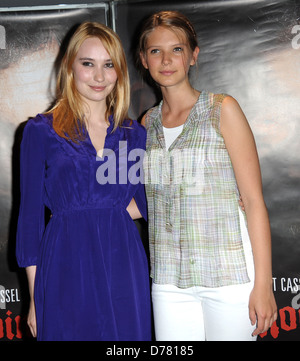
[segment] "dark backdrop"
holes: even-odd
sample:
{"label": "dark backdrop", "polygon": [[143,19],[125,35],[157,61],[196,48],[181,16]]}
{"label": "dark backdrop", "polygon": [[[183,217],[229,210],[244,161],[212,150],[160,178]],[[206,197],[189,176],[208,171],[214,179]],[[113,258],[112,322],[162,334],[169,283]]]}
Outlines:
{"label": "dark backdrop", "polygon": [[[133,55],[136,43],[137,31],[143,19],[154,11],[165,9],[174,9],[185,13],[193,22],[199,37],[200,53],[198,64],[191,74],[192,82],[196,89],[228,93],[237,99],[246,114],[255,136],[261,163],[265,198],[270,217],[273,243],[273,284],[279,311],[279,318],[270,331],[258,340],[300,340],[300,293],[299,236],[300,232],[299,211],[300,150],[299,146],[300,124],[299,114],[300,76],[300,6],[296,0],[192,1],[102,1],[99,8],[87,7],[93,1],[86,1],[83,6],[77,1],[65,1],[81,6],[71,9],[51,9],[43,10],[34,8],[10,12],[0,12],[0,36],[5,36],[5,49],[0,48],[0,125],[1,129],[0,208],[0,340],[16,340],[27,339],[22,320],[26,313],[27,303],[27,289],[24,273],[17,268],[14,257],[15,233],[19,195],[18,190],[18,146],[23,124],[29,117],[45,110],[53,99],[53,69],[60,47],[72,26],[87,19],[103,22],[115,28],[122,40],[127,54],[131,78],[132,97],[131,116],[137,118],[160,99],[160,95],[142,80],[135,66]],[[14,1],[14,6],[40,5],[35,1]],[[146,234],[146,224],[138,224],[142,234]],[[13,6],[2,1],[0,7]],[[49,0],[42,3],[49,5],[56,3]]]}

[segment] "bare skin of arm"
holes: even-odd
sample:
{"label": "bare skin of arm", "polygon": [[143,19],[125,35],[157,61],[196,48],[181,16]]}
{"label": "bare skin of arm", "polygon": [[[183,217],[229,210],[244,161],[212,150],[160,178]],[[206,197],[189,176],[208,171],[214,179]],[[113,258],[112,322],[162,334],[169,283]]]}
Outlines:
{"label": "bare skin of arm", "polygon": [[142,218],[142,216],[138,208],[134,198],[133,197],[127,208],[127,210],[133,220],[137,219]]}
{"label": "bare skin of arm", "polygon": [[245,116],[236,100],[231,97],[226,97],[222,104],[220,124],[222,134],[232,162],[238,186],[244,206],[247,217],[248,230],[253,252],[254,259],[255,275],[254,287],[250,296],[249,305],[249,314],[251,323],[257,325],[253,335],[257,335],[268,330],[277,318],[277,308],[272,288],[271,240],[271,235],[268,214],[263,197],[262,187],[261,172],[255,142],[252,132]]}
{"label": "bare skin of arm", "polygon": [[36,266],[31,266],[26,268],[26,272],[27,276],[29,289],[30,299],[29,313],[28,314],[27,323],[32,334],[34,338],[35,337],[37,336],[37,332],[36,317],[34,299],[34,286],[36,271]]}

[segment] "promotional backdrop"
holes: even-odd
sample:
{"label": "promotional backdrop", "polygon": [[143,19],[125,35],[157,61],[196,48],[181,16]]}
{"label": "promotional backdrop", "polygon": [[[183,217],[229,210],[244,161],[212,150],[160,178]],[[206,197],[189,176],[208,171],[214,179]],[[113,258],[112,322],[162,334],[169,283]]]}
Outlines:
{"label": "promotional backdrop", "polygon": [[[0,126],[1,130],[0,153],[1,166],[0,185],[0,340],[29,340],[25,320],[28,304],[28,294],[26,278],[23,270],[18,269],[15,259],[15,239],[19,197],[18,156],[22,130],[27,119],[47,109],[53,101],[54,79],[56,66],[74,26],[86,20],[98,21],[112,26],[121,37],[127,55],[131,79],[132,99],[131,114],[132,118],[139,118],[141,114],[160,100],[160,94],[142,79],[135,65],[134,56],[139,28],[145,17],[158,10],[179,10],[188,16],[194,24],[198,35],[200,50],[198,65],[191,72],[192,84],[199,90],[227,93],[236,98],[247,117],[256,139],[261,165],[265,198],[270,217],[273,247],[273,286],[278,307],[278,320],[267,333],[260,336],[258,341],[300,340],[300,266],[299,261],[300,249],[299,240],[300,230],[299,207],[300,185],[300,148],[299,144],[300,124],[300,3],[293,0],[195,1],[102,1],[95,6],[85,4],[68,7],[31,8],[0,11]],[[147,234],[146,224],[137,224],[143,235]],[[143,238],[147,249],[147,238]]]}

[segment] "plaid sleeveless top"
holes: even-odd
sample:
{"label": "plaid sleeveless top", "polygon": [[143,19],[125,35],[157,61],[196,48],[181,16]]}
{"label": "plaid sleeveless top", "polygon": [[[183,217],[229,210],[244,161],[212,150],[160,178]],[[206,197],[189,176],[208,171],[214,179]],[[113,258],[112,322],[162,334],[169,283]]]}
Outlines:
{"label": "plaid sleeveless top", "polygon": [[248,278],[241,234],[238,202],[239,193],[230,158],[220,131],[220,120],[221,104],[226,95],[222,94],[215,94],[203,91],[191,111],[181,133],[166,151],[161,116],[162,102],[157,106],[149,110],[146,117],[147,140],[144,161],[144,171],[146,192],[147,196],[151,276],[156,284],[173,284],[181,288],[196,286],[215,287],[250,282]]}

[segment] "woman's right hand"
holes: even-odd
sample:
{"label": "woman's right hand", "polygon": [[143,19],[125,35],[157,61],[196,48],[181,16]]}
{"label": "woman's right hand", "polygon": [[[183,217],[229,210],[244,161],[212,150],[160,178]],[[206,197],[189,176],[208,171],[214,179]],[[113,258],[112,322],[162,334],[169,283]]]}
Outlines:
{"label": "woman's right hand", "polygon": [[33,300],[31,300],[30,303],[29,310],[28,314],[27,323],[31,332],[33,336],[33,337],[37,337],[37,331],[36,318],[35,305]]}

